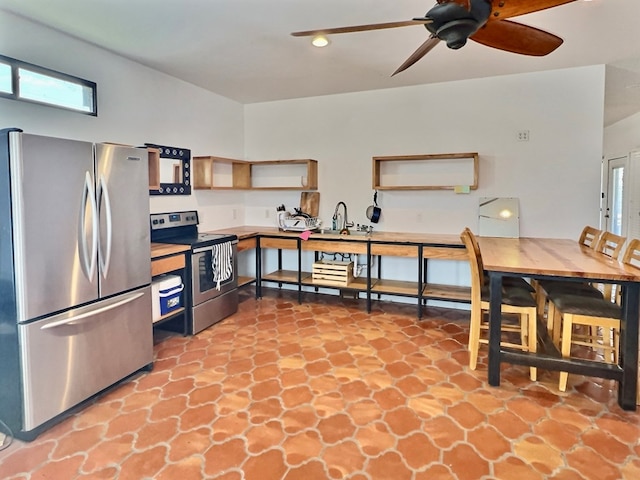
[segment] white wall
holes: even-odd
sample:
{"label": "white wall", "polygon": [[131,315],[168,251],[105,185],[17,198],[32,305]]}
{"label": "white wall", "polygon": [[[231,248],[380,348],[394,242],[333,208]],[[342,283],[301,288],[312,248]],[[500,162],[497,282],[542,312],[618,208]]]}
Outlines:
{"label": "white wall", "polygon": [[632,151],[636,150],[640,150],[640,112],[608,127],[604,129],[604,159],[627,154]]}
{"label": "white wall", "polygon": [[[90,80],[96,82],[98,87],[98,118],[48,107],[0,98],[0,128],[17,127],[32,133],[99,142],[105,141],[138,145],[149,143],[190,148],[193,155],[218,155],[242,158],[243,154],[243,108],[241,104],[155,71],[96,47],[35,24],[0,10],[0,54]],[[243,223],[244,195],[237,192],[197,192],[190,196],[150,197],[151,212],[174,210],[198,209],[203,229],[219,228]],[[233,208],[239,212],[235,221],[232,214]]]}
{"label": "white wall", "polygon": [[[584,225],[598,222],[604,91],[604,66],[598,66],[421,86],[247,105],[245,109],[245,136],[246,154],[248,159],[313,158],[319,161],[319,189],[321,193],[321,218],[329,223],[337,201],[345,201],[349,208],[349,220],[366,223],[365,210],[372,200],[371,156],[467,152],[478,152],[480,156],[479,189],[469,194],[455,194],[450,191],[384,191],[378,194],[383,216],[376,229],[390,231],[458,233],[467,225],[476,231],[478,197],[491,196],[520,197],[521,235],[576,238]],[[295,193],[277,194],[254,193],[247,196],[247,218],[252,222],[264,222],[264,205],[275,206],[284,201],[288,207],[296,206],[299,198]],[[529,142],[518,142],[515,135],[520,130],[530,130]]]}

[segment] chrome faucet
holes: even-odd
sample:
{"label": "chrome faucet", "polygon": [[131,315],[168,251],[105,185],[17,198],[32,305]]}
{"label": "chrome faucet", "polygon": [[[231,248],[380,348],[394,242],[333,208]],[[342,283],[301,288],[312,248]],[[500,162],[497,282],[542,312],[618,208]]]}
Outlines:
{"label": "chrome faucet", "polygon": [[[347,205],[341,201],[337,203],[332,219],[333,221],[332,226],[334,230],[347,231],[348,234],[348,228],[354,226],[354,222],[348,222]],[[344,210],[344,215],[343,219],[339,212],[340,206],[342,206]]]}

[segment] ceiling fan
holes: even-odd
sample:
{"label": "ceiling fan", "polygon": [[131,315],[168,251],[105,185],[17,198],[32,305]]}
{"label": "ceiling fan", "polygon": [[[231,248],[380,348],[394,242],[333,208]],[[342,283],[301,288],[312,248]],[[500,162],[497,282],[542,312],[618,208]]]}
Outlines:
{"label": "ceiling fan", "polygon": [[443,40],[450,49],[459,49],[470,39],[484,45],[506,51],[526,55],[543,56],[552,52],[562,44],[563,40],[555,35],[530,26],[508,20],[510,18],[570,3],[576,0],[437,0],[437,4],[423,16],[406,21],[371,24],[295,32],[292,36],[313,36],[366,31],[417,25],[423,25],[430,33],[429,37],[391,76],[402,72],[417,62]]}

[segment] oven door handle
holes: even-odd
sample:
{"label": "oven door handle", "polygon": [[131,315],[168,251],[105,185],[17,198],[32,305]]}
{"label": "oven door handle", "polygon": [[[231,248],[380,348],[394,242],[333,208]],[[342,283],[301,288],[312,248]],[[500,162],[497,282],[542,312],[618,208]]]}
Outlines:
{"label": "oven door handle", "polygon": [[[193,254],[201,253],[204,252],[211,251],[213,250],[212,245],[210,245],[208,246],[202,247],[193,249]],[[234,240],[230,242],[233,244],[237,244],[238,242],[238,240]],[[225,242],[220,242],[223,243],[227,243]]]}

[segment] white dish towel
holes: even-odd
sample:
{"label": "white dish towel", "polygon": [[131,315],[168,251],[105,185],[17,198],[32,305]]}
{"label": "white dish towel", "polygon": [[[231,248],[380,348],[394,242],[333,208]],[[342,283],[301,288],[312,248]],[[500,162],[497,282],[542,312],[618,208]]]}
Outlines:
{"label": "white dish towel", "polygon": [[212,245],[212,268],[213,280],[216,284],[216,289],[220,290],[220,284],[232,278],[233,272],[232,256],[233,256],[232,242],[225,242],[223,243]]}

